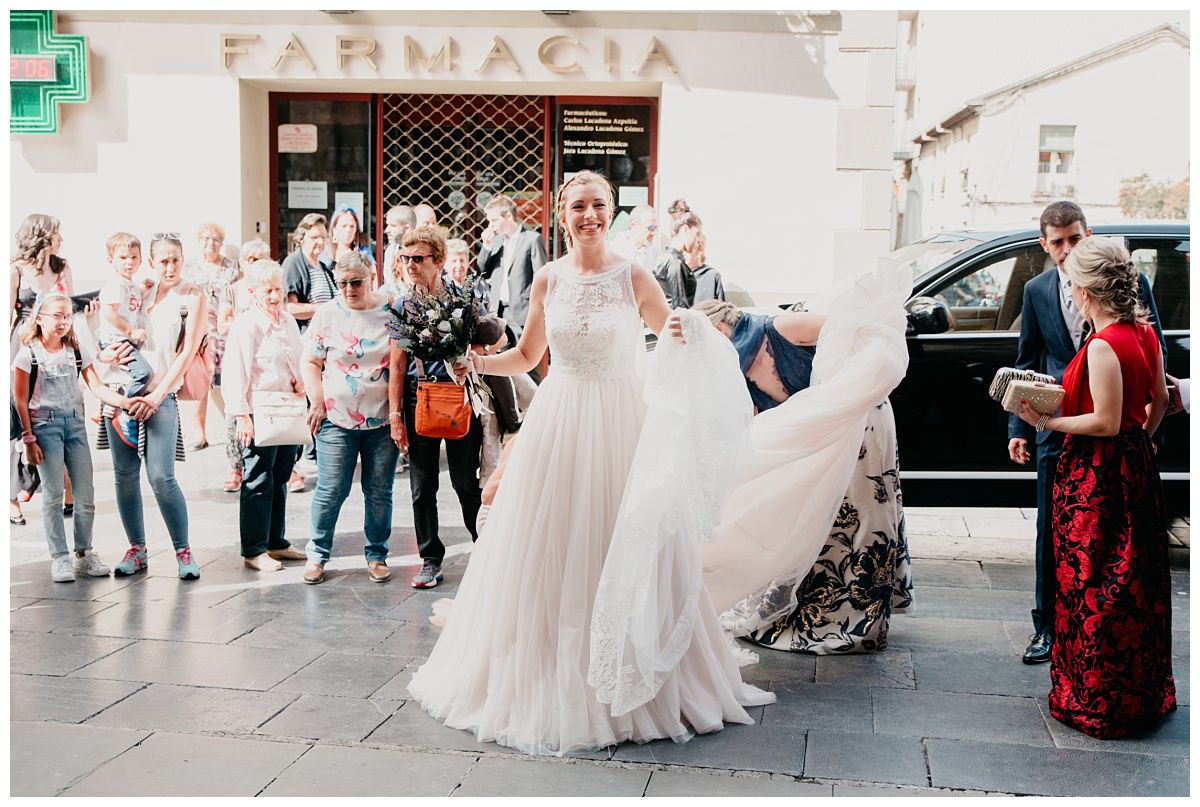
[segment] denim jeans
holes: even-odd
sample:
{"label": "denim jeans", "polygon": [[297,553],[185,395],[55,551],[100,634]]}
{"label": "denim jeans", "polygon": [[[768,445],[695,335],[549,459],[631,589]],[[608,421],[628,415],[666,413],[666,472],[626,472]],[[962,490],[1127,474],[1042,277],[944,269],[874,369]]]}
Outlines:
{"label": "denim jeans", "polygon": [[240,512],[239,517],[242,557],[250,558],[271,551],[286,549],[291,545],[285,538],[287,484],[298,453],[298,446],[276,446],[260,447],[253,445],[242,448],[244,472],[240,496]]}
{"label": "denim jeans", "polygon": [[[175,451],[179,417],[175,395],[167,396],[154,414],[144,422],[146,433],[145,467],[152,491],[176,552],[188,547],[188,519],[186,502],[174,474]],[[129,542],[139,548],[146,545],[140,478],[142,463],[136,448],[126,445],[116,434],[112,420],[105,418],[103,422],[108,432],[109,444],[112,455],[118,512]]]}
{"label": "denim jeans", "polygon": [[[420,436],[415,431],[415,413],[416,401],[415,392],[405,398],[405,421],[409,445],[409,479],[414,517],[414,525],[420,557],[440,564],[444,558],[445,547],[439,536],[439,523],[436,497],[439,487],[441,444],[443,439]],[[472,414],[469,432],[461,439],[445,439],[449,477],[460,504],[464,522],[474,541],[477,537],[476,523],[481,501],[481,490],[478,476],[483,435],[483,429],[478,417]],[[409,383],[414,391],[416,384]]]}
{"label": "denim jeans", "polygon": [[311,510],[312,536],[306,548],[309,561],[324,563],[330,560],[334,533],[340,510],[351,489],[355,469],[361,455],[361,482],[365,503],[364,527],[366,542],[364,553],[368,561],[386,561],[392,521],[392,489],[399,450],[391,439],[389,426],[367,429],[344,429],[325,419],[316,436],[318,477]]}
{"label": "denim jeans", "polygon": [[75,551],[82,552],[91,548],[95,509],[92,462],[85,429],[82,409],[62,410],[40,408],[31,417],[33,430],[45,458],[39,469],[41,475],[43,496],[43,524],[51,557],[57,558],[68,554],[64,518],[62,511],[65,490],[64,479],[64,466],[69,476],[75,501],[73,530]]}

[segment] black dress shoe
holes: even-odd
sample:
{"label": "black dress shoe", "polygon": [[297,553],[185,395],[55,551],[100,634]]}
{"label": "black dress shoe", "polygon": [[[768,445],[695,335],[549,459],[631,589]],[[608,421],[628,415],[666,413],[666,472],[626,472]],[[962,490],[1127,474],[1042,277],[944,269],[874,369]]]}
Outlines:
{"label": "black dress shoe", "polygon": [[1050,661],[1052,643],[1054,639],[1048,634],[1041,633],[1031,636],[1031,640],[1024,654],[1022,659],[1025,664],[1038,664]]}

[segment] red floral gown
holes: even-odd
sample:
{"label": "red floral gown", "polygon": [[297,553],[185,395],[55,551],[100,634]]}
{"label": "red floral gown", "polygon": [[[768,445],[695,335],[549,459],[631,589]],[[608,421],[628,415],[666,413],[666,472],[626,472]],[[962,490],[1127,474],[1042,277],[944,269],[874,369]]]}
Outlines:
{"label": "red floral gown", "polygon": [[[1116,322],[1088,339],[1102,339],[1112,347],[1121,364],[1123,401],[1120,432],[1113,438],[1067,434],[1058,464],[1053,494],[1052,522],[1057,569],[1057,609],[1051,661],[1050,711],[1054,718],[1098,738],[1112,738],[1153,725],[1177,706],[1172,672],[1170,582],[1163,490],[1149,437],[1143,428],[1160,355],[1156,336],[1149,326]],[[1062,415],[1069,416],[1095,411],[1089,390],[1086,344],[1065,371]]]}

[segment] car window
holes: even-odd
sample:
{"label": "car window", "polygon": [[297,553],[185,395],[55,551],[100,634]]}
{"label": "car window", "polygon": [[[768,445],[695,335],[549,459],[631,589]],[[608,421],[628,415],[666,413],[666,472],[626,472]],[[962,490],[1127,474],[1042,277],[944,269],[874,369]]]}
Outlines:
{"label": "car window", "polygon": [[951,331],[1019,331],[1019,319],[1024,285],[1049,265],[1049,258],[1038,243],[1014,248],[982,258],[951,276],[932,290],[933,296],[943,301],[950,310]]}
{"label": "car window", "polygon": [[1190,239],[1127,237],[1126,244],[1136,268],[1149,279],[1162,328],[1166,330],[1184,330],[1190,328]]}
{"label": "car window", "polygon": [[981,244],[979,240],[968,238],[952,238],[939,234],[916,243],[901,247],[890,254],[889,258],[909,265],[914,282],[933,269],[954,257]]}

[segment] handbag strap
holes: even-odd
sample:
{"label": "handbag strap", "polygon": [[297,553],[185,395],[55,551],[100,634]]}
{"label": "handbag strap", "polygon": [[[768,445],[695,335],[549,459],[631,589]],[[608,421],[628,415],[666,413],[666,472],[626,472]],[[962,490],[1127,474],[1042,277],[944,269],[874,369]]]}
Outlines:
{"label": "handbag strap", "polygon": [[422,360],[414,355],[413,358],[417,372],[417,382],[423,382],[427,380],[424,365]]}

